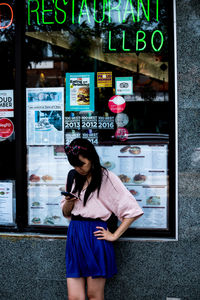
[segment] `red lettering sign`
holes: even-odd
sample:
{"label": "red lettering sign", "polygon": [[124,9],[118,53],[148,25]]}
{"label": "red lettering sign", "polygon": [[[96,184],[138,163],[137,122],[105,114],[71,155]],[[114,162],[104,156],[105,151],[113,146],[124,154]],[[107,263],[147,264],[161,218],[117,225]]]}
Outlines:
{"label": "red lettering sign", "polygon": [[[0,3],[0,29],[4,29],[9,27],[9,25],[10,27],[13,21],[13,10],[11,6],[7,3]],[[5,10],[6,12],[7,15],[7,11],[6,10],[9,10],[9,15],[8,19],[7,16],[5,19]],[[6,22],[5,20],[6,18]]]}

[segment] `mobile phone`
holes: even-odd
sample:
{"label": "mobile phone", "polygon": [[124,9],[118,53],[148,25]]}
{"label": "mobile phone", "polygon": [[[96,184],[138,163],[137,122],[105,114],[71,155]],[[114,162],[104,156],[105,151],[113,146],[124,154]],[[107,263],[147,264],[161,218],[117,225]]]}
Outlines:
{"label": "mobile phone", "polygon": [[68,196],[71,198],[77,198],[78,200],[78,197],[72,193],[63,191],[61,191],[61,195]]}

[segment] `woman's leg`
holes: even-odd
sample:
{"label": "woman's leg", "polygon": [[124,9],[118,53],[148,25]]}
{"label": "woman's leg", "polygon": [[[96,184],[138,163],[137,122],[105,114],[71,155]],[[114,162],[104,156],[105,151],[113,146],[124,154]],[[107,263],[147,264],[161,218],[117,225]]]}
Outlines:
{"label": "woman's leg", "polygon": [[85,300],[85,278],[67,278],[67,282],[68,296],[68,300]]}
{"label": "woman's leg", "polygon": [[104,290],[106,279],[104,278],[96,278],[88,277],[87,280],[87,293],[89,300],[103,300],[104,298]]}

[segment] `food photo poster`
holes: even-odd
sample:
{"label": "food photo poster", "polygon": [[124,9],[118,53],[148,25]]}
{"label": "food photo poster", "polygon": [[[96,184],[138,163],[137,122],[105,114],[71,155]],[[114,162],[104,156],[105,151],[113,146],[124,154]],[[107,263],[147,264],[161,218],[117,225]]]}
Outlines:
{"label": "food photo poster", "polygon": [[[135,228],[150,229],[159,228],[163,229],[167,228],[168,211],[167,158],[167,154],[168,148],[166,144],[161,145],[133,145],[95,146],[99,155],[102,166],[116,174],[133,196],[144,211],[144,215],[133,223],[131,227]],[[63,145],[58,146],[32,146],[28,147],[28,175],[29,225],[58,226],[66,226],[66,221],[62,214],[60,207],[60,202],[62,198],[61,191],[65,190],[66,178],[71,167],[65,155]]]}
{"label": "food photo poster", "polygon": [[144,211],[144,215],[133,223],[130,227],[143,228],[167,228],[168,193],[167,178],[167,144],[163,145],[128,145],[96,147],[98,153],[100,157],[102,166],[116,174],[129,191],[134,196],[138,203]]}
{"label": "food photo poster", "polygon": [[94,73],[90,72],[88,73],[66,73],[66,106],[65,110],[68,111],[94,111],[94,83],[95,85],[94,78]]}
{"label": "food photo poster", "polygon": [[66,180],[68,172],[72,168],[69,163],[64,152],[64,149],[62,145],[58,146],[32,146],[28,147],[28,196],[29,218],[29,225],[58,226],[66,226],[66,220],[63,216],[60,206],[60,202],[63,197],[61,195],[61,191],[65,191]]}

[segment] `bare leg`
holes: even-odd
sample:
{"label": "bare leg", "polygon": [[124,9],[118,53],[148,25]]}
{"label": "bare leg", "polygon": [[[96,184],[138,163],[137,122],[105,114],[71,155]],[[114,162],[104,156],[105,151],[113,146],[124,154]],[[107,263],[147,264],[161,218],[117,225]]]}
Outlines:
{"label": "bare leg", "polygon": [[85,278],[67,278],[67,282],[68,296],[68,300],[85,300]]}
{"label": "bare leg", "polygon": [[97,278],[93,279],[92,277],[88,277],[87,280],[87,293],[89,300],[104,300],[104,290],[106,279],[104,278]]}

